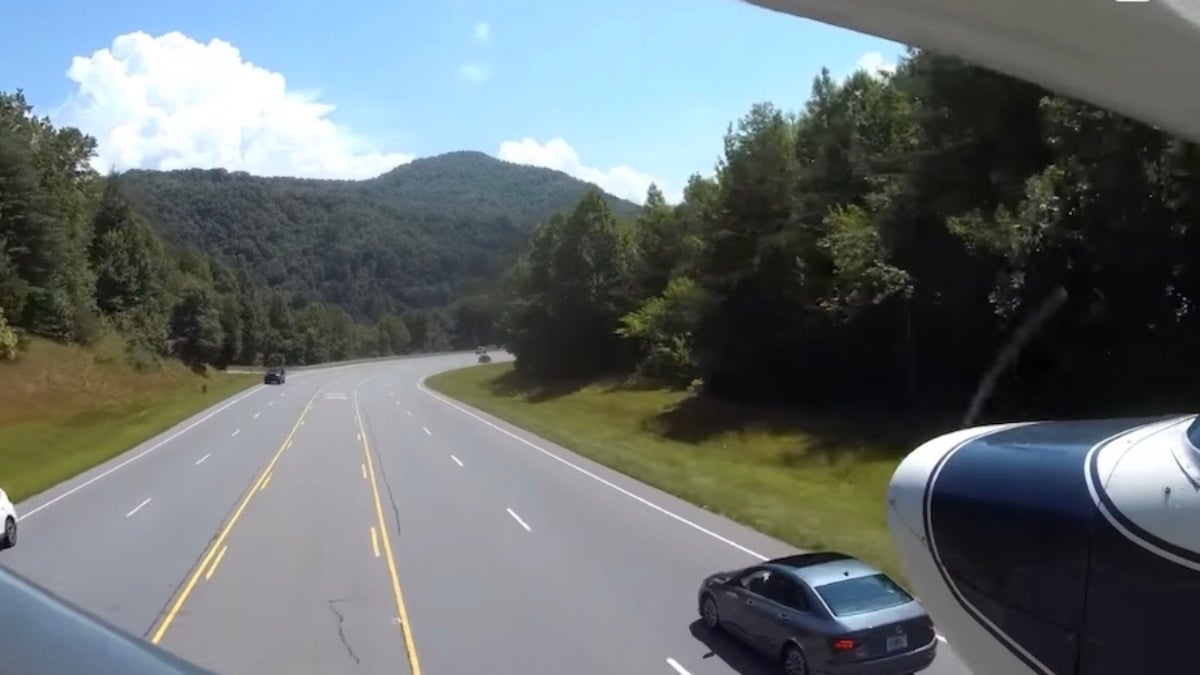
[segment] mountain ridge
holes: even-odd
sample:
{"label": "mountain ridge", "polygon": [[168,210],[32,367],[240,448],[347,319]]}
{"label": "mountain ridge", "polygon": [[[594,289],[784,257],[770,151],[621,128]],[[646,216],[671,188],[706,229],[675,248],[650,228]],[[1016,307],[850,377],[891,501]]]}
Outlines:
{"label": "mountain ridge", "polygon": [[260,176],[224,169],[130,170],[115,179],[136,212],[161,231],[166,241],[179,248],[200,250],[247,272],[256,281],[289,292],[296,308],[316,301],[343,306],[358,319],[373,320],[389,312],[442,307],[461,297],[464,288],[494,285],[534,225],[573,207],[588,189],[599,190],[613,211],[629,218],[641,208],[560,171],[507,162],[478,151],[457,151],[414,160],[367,180],[334,180]]}

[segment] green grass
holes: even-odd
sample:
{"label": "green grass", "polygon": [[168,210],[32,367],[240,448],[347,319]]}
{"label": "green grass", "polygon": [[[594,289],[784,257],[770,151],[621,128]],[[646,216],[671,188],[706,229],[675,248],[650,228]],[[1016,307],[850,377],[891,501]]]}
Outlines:
{"label": "green grass", "polygon": [[525,381],[506,363],[455,370],[429,378],[429,387],[497,416],[621,472],[803,549],[835,549],[859,556],[902,578],[885,522],[884,490],[901,456],[937,431],[898,419],[881,422],[879,416],[803,415],[793,410],[766,410],[735,406],[677,392],[633,387],[607,382],[546,387]]}
{"label": "green grass", "polygon": [[20,501],[107,460],[212,405],[260,381],[258,375],[227,375],[214,372],[196,373],[173,361],[147,372],[136,370],[123,359],[120,346],[110,339],[91,349],[36,340],[29,342],[17,362],[0,364],[0,425],[0,482],[13,501]]}

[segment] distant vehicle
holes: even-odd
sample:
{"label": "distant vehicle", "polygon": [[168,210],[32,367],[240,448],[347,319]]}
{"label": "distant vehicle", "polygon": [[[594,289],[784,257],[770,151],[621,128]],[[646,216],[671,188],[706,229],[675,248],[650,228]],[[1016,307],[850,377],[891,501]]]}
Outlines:
{"label": "distant vehicle", "polygon": [[482,346],[478,346],[475,350],[476,354],[481,355],[486,354],[486,349]]}
{"label": "distant vehicle", "polygon": [[704,580],[699,591],[699,612],[707,629],[721,629],[756,650],[781,661],[786,675],[821,673],[832,675],[907,675],[930,667],[936,654],[937,639],[932,621],[920,603],[882,572],[850,556],[835,552],[818,552],[779,558],[738,570],[714,574]]}
{"label": "distant vehicle", "polygon": [[479,356],[478,362],[482,364],[486,364],[491,362],[491,356],[485,353]]}
{"label": "distant vehicle", "polygon": [[15,546],[17,541],[17,517],[14,505],[12,504],[4,490],[0,489],[0,519],[3,523],[3,529],[0,535],[0,550],[11,548]]}
{"label": "distant vehicle", "polygon": [[285,369],[281,366],[269,368],[264,377],[264,384],[284,384],[286,377]]}

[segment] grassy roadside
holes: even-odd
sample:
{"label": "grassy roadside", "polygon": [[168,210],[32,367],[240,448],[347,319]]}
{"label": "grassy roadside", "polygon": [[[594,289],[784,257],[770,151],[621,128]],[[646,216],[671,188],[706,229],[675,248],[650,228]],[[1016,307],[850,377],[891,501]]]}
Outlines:
{"label": "grassy roadside", "polygon": [[258,375],[225,375],[210,371],[200,375],[172,361],[150,372],[137,371],[124,360],[122,343],[109,339],[90,349],[33,339],[15,363],[0,364],[0,483],[16,503],[109,459],[198,412],[260,381]]}
{"label": "grassy roadside", "polygon": [[708,401],[679,392],[632,389],[609,382],[546,389],[523,381],[507,363],[450,371],[427,379],[429,387],[493,414],[624,473],[801,548],[843,550],[876,564],[902,578],[886,526],[884,507],[885,488],[900,457],[932,432],[894,423],[848,419],[805,419],[794,412],[753,410]]}

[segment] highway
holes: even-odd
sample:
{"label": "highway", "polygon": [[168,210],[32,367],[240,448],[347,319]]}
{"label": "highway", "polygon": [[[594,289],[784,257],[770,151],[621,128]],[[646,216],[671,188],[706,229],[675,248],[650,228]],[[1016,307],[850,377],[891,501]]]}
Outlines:
{"label": "highway", "polygon": [[[697,619],[696,591],[703,576],[794,551],[791,547],[579,457],[571,452],[424,388],[424,377],[475,362],[474,354],[451,354],[292,372],[283,386],[255,386],[103,465],[18,505],[21,529],[18,547],[0,554],[0,563],[135,635],[223,675],[366,673],[558,675],[774,673],[779,670],[728,640],[706,634]],[[963,675],[968,672],[945,642],[929,675]]]}

